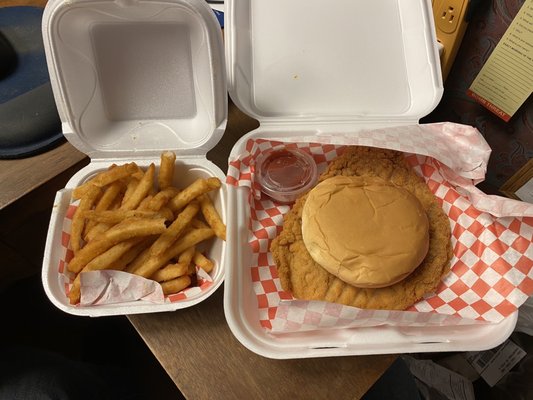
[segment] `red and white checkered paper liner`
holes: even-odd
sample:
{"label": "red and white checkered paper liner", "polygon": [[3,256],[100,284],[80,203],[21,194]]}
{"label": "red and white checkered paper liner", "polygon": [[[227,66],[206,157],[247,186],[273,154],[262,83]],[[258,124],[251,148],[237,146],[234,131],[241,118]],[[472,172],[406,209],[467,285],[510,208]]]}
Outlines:
{"label": "red and white checkered paper liner", "polygon": [[[69,206],[63,222],[61,241],[62,255],[59,261],[58,270],[60,282],[64,289],[67,297],[75,275],[67,270],[68,263],[73,257],[73,252],[70,246],[70,236],[72,219],[79,203],[79,200]],[[172,303],[196,297],[201,293],[205,292],[213,283],[211,276],[197,266],[196,268],[197,272],[198,285],[196,286],[190,287],[178,293],[165,296],[165,303]]]}
{"label": "red and white checkered paper liner", "polygon": [[[495,323],[510,315],[533,294],[533,205],[497,196],[487,196],[473,185],[484,178],[490,149],[478,131],[471,127],[447,123],[364,131],[348,136],[315,136],[304,139],[314,142],[302,142],[302,136],[272,140],[252,139],[246,143],[246,152],[230,162],[227,180],[229,185],[251,187],[249,199],[251,210],[249,242],[253,251],[253,262],[249,270],[257,298],[261,326],[273,332],[283,332],[346,327],[388,325],[410,326],[425,325],[457,325],[481,323]],[[278,204],[262,194],[254,180],[254,161],[258,155],[271,148],[296,147],[307,151],[314,157],[321,173],[329,161],[341,154],[346,144],[386,148],[405,152],[407,161],[425,181],[441,203],[450,220],[454,255],[451,261],[451,272],[445,276],[434,294],[429,295],[406,311],[366,310],[326,302],[297,300],[282,290],[276,267],[269,250],[271,241],[282,229],[283,215],[290,210],[289,206]]]}

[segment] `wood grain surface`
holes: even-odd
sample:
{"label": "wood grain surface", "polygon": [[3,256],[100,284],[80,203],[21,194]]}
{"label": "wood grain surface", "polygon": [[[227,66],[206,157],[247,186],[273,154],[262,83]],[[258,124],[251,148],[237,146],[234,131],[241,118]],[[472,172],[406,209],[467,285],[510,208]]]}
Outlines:
{"label": "wood grain surface", "polygon": [[208,299],[193,307],[169,313],[149,314],[128,316],[131,322],[183,394],[187,399],[266,399],[270,400],[283,399],[359,399],[397,357],[392,355],[289,360],[273,360],[254,354],[239,343],[232,334],[225,320],[223,312],[223,288],[221,287]]}
{"label": "wood grain surface", "polygon": [[68,141],[53,149],[41,154],[34,156],[20,159],[10,160],[0,160],[0,209],[7,206],[71,167],[78,165],[77,171],[84,165],[88,163],[86,155],[75,149]]}

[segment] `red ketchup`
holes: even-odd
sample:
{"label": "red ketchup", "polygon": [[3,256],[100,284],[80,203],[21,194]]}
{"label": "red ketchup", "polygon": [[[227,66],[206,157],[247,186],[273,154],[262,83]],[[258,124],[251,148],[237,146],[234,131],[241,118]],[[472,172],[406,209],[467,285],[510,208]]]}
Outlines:
{"label": "red ketchup", "polygon": [[302,150],[296,149],[285,149],[281,150],[273,150],[265,153],[257,160],[256,167],[256,178],[261,187],[262,191],[276,201],[283,203],[290,203],[295,201],[298,196],[309,189],[315,184],[317,177],[317,168],[312,156]]}

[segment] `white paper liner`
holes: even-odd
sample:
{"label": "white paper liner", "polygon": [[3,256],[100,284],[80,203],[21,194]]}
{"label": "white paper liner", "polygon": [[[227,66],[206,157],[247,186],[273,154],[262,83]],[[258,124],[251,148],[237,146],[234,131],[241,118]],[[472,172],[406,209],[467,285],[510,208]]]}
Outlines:
{"label": "white paper liner", "polygon": [[155,281],[121,271],[106,270],[100,271],[93,271],[81,273],[80,277],[81,287],[81,297],[80,306],[113,304],[131,301],[142,300],[157,304],[164,304],[165,298],[161,285]]}
{"label": "white paper liner", "polygon": [[[402,326],[474,324],[498,322],[516,310],[533,292],[533,205],[497,196],[487,196],[473,185],[483,180],[491,150],[480,133],[473,127],[449,123],[407,126],[359,132],[348,135],[325,135],[268,139],[251,139],[246,145],[246,152],[230,162],[227,183],[250,188],[251,223],[250,242],[253,252],[253,264],[249,268],[257,298],[261,325],[272,332],[287,332],[350,326],[373,326],[386,324]],[[275,147],[295,146],[312,154],[321,171],[340,153],[345,145],[360,145],[392,149],[405,152],[408,161],[419,175],[423,177],[450,219],[454,252],[451,271],[442,281],[435,294],[430,294],[407,311],[365,310],[323,302],[294,300],[289,293],[283,292],[269,248],[271,241],[281,229],[283,217],[290,207],[278,205],[261,194],[254,180],[253,160],[264,151]]]}

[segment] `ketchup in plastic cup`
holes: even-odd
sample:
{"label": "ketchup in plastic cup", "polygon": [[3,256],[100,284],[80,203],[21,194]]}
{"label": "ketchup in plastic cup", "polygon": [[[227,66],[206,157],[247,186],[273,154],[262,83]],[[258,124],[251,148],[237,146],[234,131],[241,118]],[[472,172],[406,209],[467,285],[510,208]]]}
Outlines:
{"label": "ketchup in plastic cup", "polygon": [[281,203],[292,203],[303,193],[308,190],[316,183],[317,177],[317,167],[311,155],[302,150],[296,149],[283,149],[279,150],[271,150],[264,153],[259,157],[256,163],[256,178],[261,188],[261,191],[272,198],[272,199]]}

